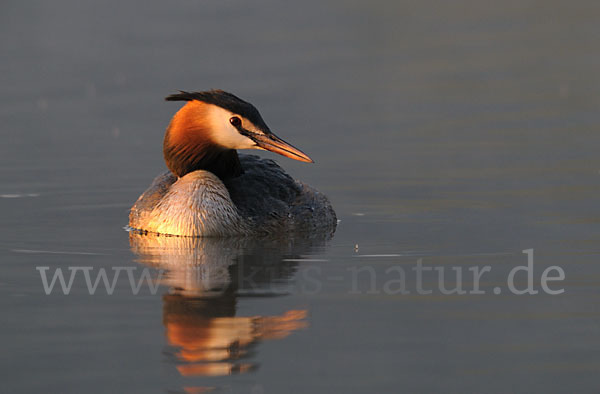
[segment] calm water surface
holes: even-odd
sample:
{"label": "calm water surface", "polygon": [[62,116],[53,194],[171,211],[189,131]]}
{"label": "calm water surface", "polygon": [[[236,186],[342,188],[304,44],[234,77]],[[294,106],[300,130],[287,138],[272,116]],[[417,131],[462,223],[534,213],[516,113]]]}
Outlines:
{"label": "calm water surface", "polygon": [[[43,2],[4,1],[0,8],[0,107],[2,142],[0,146],[0,307],[3,313],[0,392],[233,392],[238,393],[531,392],[597,392],[600,366],[600,264],[600,158],[599,4],[593,1],[435,2],[221,2]],[[273,131],[314,157],[314,166],[276,157],[289,172],[329,195],[341,220],[335,236],[272,240],[188,240],[141,237],[124,232],[129,207],[163,168],[161,147],[164,128],[179,105],[161,99],[178,89],[199,90],[225,88],[256,104]],[[527,263],[526,248],[534,251],[533,285],[538,295],[512,295],[506,283],[511,269]],[[80,267],[69,295],[45,293],[39,270],[51,276],[59,267],[68,275],[68,267]],[[111,296],[102,285],[90,296],[83,273],[88,271],[93,281],[100,269],[120,273]],[[566,279],[549,283],[550,289],[565,289],[561,295],[546,295],[540,285],[541,274],[549,266],[560,266]],[[139,278],[144,270],[161,283],[155,295],[146,285],[134,295],[126,274]],[[473,270],[491,267],[478,283],[483,294],[474,294]],[[419,295],[415,268],[418,262],[436,270],[424,271]],[[442,293],[457,286],[456,272],[462,272],[463,295]],[[528,286],[524,270],[515,275],[517,289]]]}

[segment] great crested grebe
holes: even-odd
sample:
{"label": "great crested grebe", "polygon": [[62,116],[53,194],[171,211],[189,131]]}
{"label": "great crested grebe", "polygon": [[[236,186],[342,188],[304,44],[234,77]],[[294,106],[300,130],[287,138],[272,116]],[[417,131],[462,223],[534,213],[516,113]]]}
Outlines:
{"label": "great crested grebe", "polygon": [[132,229],[155,233],[182,236],[227,236],[289,233],[293,232],[334,231],[337,223],[335,212],[326,196],[307,185],[293,179],[272,160],[260,158],[254,155],[238,155],[236,149],[257,149],[268,150],[299,161],[313,162],[308,156],[273,134],[253,105],[221,89],[201,92],[182,92],[165,97],[167,101],[186,101],[185,105],[175,114],[166,130],[163,146],[164,158],[169,171],[158,176],[132,207],[129,216],[129,225]]}

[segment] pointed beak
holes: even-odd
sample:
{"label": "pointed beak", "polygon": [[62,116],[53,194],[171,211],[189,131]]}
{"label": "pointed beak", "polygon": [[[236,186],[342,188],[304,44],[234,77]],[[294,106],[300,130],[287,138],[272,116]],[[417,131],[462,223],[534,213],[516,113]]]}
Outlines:
{"label": "pointed beak", "polygon": [[268,134],[259,134],[253,133],[251,137],[254,142],[256,143],[258,148],[274,152],[289,158],[304,162],[313,163],[315,162],[304,153],[283,140],[272,133]]}

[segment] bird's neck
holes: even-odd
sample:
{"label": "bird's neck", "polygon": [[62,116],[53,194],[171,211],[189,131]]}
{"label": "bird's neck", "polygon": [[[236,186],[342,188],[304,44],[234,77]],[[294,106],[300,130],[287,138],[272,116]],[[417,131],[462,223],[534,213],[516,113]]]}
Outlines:
{"label": "bird's neck", "polygon": [[197,151],[192,154],[180,151],[176,149],[164,149],[164,156],[166,164],[170,171],[178,177],[182,177],[191,172],[199,170],[204,170],[209,171],[223,180],[236,177],[244,173],[236,150],[204,150],[200,152]]}

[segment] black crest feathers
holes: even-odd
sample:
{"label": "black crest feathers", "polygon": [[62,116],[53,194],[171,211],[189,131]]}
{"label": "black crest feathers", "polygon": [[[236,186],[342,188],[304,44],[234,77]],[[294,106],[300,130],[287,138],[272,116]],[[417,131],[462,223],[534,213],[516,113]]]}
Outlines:
{"label": "black crest feathers", "polygon": [[242,116],[246,118],[259,127],[268,130],[268,127],[255,107],[251,104],[230,93],[220,90],[208,90],[210,91],[194,92],[179,91],[181,92],[169,95],[164,99],[167,101],[191,101],[196,100],[215,105]]}

